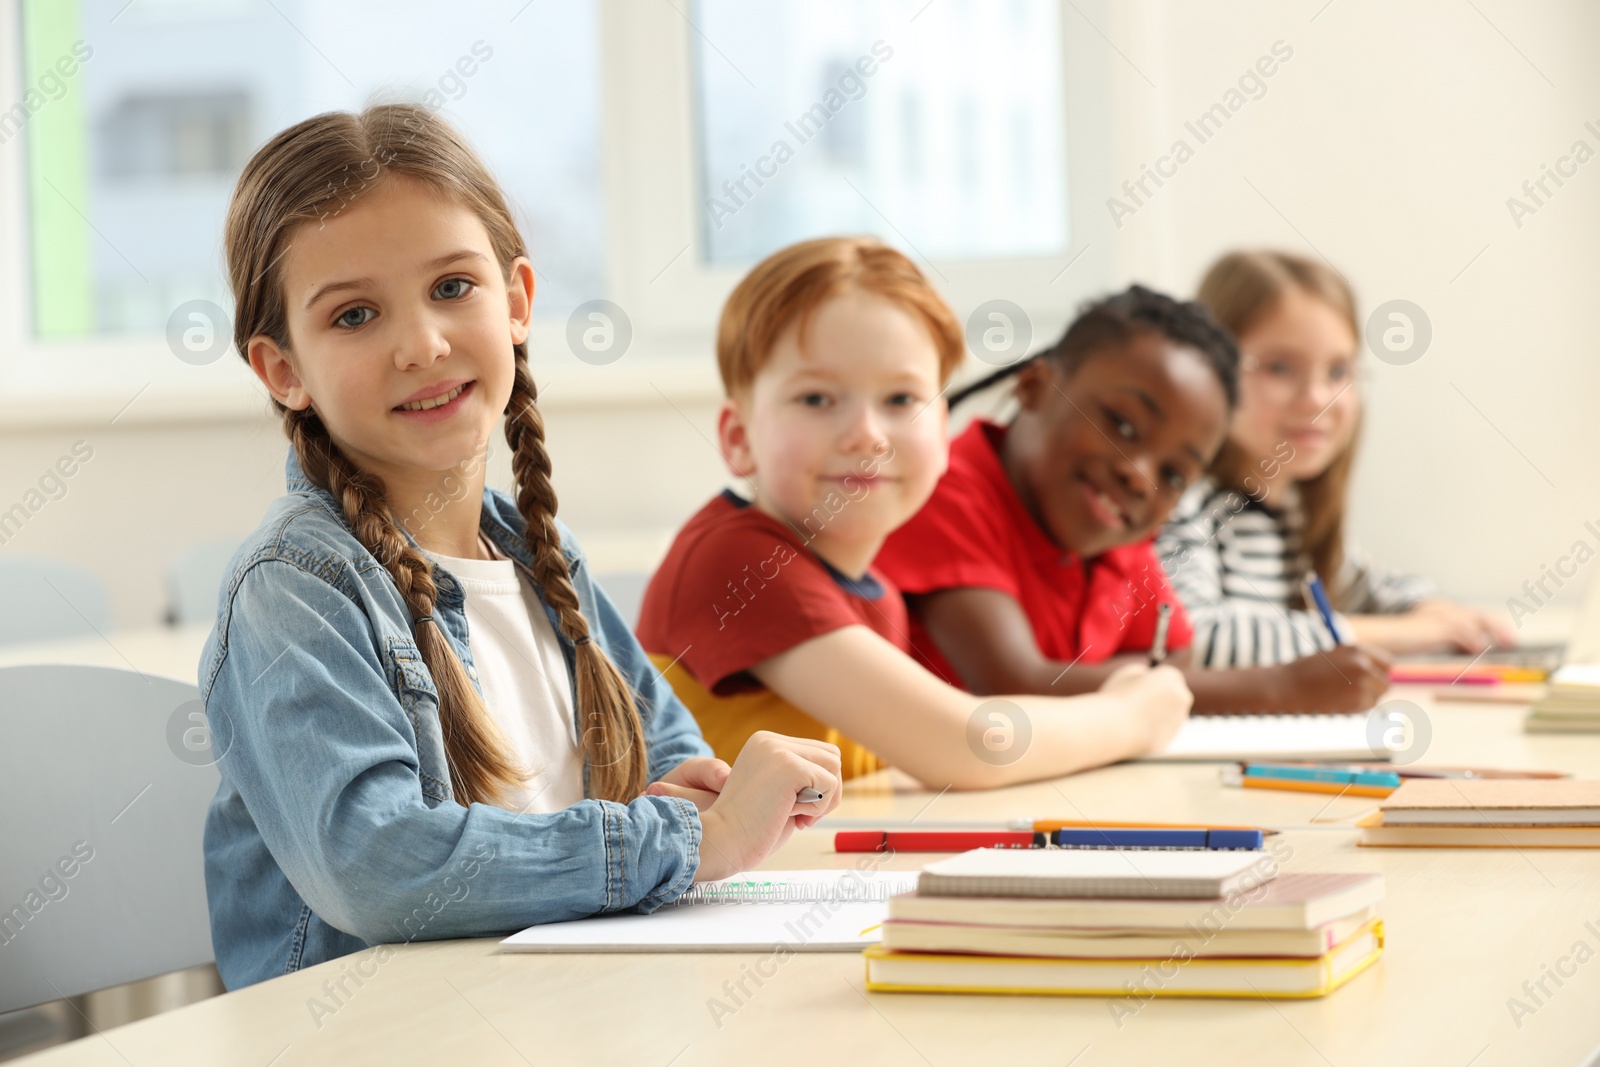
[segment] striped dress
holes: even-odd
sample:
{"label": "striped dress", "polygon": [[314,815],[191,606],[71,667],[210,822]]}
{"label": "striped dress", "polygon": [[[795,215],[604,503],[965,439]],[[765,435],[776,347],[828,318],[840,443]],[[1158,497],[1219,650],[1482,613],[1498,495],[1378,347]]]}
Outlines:
{"label": "striped dress", "polygon": [[[1195,663],[1213,667],[1278,666],[1336,644],[1317,612],[1300,609],[1300,587],[1311,563],[1301,544],[1303,514],[1297,495],[1290,491],[1281,507],[1268,507],[1242,492],[1221,488],[1204,478],[1186,492],[1155,543],[1162,562],[1194,625]],[[1427,580],[1381,571],[1348,545],[1339,582],[1328,584],[1338,607],[1349,614],[1387,614],[1404,612],[1436,592]]]}

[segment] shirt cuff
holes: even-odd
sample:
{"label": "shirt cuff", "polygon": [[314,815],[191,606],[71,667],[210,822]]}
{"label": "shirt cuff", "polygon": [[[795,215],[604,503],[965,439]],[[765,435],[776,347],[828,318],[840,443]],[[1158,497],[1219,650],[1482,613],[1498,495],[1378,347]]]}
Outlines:
{"label": "shirt cuff", "polygon": [[[642,848],[638,860],[640,877],[650,879],[650,868],[654,867],[656,888],[642,896],[635,907],[638,912],[649,913],[676,899],[691,887],[699,862],[699,850],[703,832],[699,811],[692,802],[681,798],[653,796],[638,798],[633,804],[646,803],[657,818],[649,821],[657,823],[645,833],[659,836],[658,840]],[[614,847],[620,851],[622,846],[620,825]],[[673,867],[677,868],[675,876],[664,878]]]}

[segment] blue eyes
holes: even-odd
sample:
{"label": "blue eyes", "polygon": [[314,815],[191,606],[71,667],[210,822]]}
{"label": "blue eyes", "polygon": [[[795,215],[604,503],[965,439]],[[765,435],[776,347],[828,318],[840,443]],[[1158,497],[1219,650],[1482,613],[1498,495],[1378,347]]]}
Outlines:
{"label": "blue eyes", "polygon": [[[339,315],[335,321],[336,325],[346,329],[355,329],[366,323],[376,313],[370,308],[358,306],[348,309]],[[357,321],[351,321],[352,315],[362,315],[367,316]]]}
{"label": "blue eyes", "polygon": [[[445,279],[436,285],[431,295],[436,299],[451,301],[461,300],[477,286],[471,280],[463,277],[453,277]],[[339,314],[334,321],[335,327],[348,331],[354,331],[372,320],[376,315],[376,311],[369,307],[359,305],[347,309]]]}

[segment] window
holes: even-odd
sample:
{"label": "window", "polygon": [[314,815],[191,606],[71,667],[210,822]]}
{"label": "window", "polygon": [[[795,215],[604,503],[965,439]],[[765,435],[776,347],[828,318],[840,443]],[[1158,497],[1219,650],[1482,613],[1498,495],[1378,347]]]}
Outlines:
{"label": "window", "polygon": [[516,204],[541,277],[537,312],[560,317],[604,288],[597,4],[541,4],[533,17],[418,0],[357,0],[332,4],[301,0],[237,0],[203,4],[180,0],[29,0],[22,5],[24,83],[35,91],[0,118],[0,137],[21,135],[31,160],[26,188],[33,333],[43,339],[161,333],[175,307],[195,298],[229,304],[219,236],[228,197],[241,167],[257,145],[295,121],[325,110],[359,108],[370,100],[405,99],[440,109],[471,138]]}
{"label": "window", "polygon": [[999,5],[956,0],[940,10],[917,13],[926,2],[862,5],[851,0],[783,0],[755,5],[734,0],[699,0],[694,55],[704,254],[709,263],[748,263],[794,241],[831,232],[877,232],[934,260],[1055,256],[1069,248],[1060,11],[1056,3],[1018,0]]}
{"label": "window", "polygon": [[[516,210],[539,278],[532,349],[542,377],[569,376],[554,393],[560,403],[716,390],[709,352],[721,303],[752,262],[789,242],[822,233],[871,232],[911,254],[964,319],[990,299],[1014,301],[1032,317],[1036,341],[1046,340],[1080,299],[1112,279],[1114,241],[1098,237],[1110,165],[1117,86],[1106,65],[1115,59],[1091,24],[1120,32],[1104,0],[886,0],[865,5],[844,0],[668,0],[502,0],[455,7],[413,0],[0,0],[0,55],[22,97],[0,101],[0,231],[21,236],[0,243],[0,422],[118,415],[138,398],[134,419],[260,410],[259,386],[236,358],[187,359],[172,339],[229,337],[221,224],[241,164],[273,133],[322,110],[404,99],[440,109],[486,158]],[[627,318],[607,325],[632,340],[625,360],[594,361],[574,348],[572,322],[607,300]],[[217,323],[195,321],[195,305],[217,308]]]}

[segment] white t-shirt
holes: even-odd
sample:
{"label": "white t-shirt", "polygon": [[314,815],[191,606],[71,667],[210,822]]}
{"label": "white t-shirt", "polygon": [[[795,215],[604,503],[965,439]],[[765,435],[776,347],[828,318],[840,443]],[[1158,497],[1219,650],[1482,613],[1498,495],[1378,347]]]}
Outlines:
{"label": "white t-shirt", "polygon": [[583,761],[576,737],[570,678],[556,634],[531,584],[521,579],[517,567],[480,534],[480,542],[493,559],[473,560],[423,553],[453,575],[463,586],[471,652],[485,703],[518,759],[532,772],[521,789],[507,794],[504,804],[513,811],[539,813],[559,811],[583,800]]}

